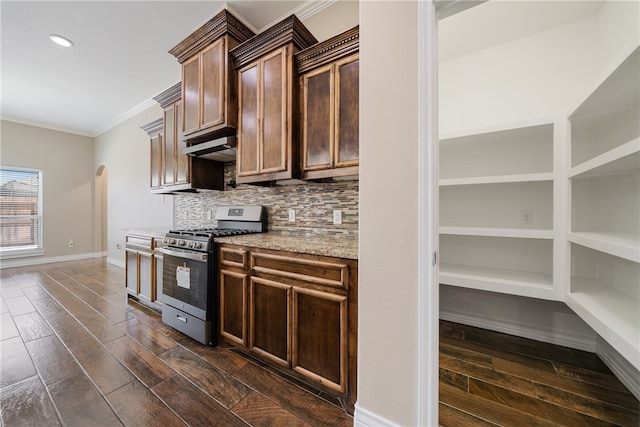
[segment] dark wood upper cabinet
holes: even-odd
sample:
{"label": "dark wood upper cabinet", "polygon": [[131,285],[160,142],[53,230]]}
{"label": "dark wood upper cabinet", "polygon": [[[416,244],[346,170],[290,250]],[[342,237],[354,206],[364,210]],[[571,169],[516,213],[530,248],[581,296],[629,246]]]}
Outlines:
{"label": "dark wood upper cabinet", "polygon": [[232,63],[229,59],[229,51],[255,34],[227,10],[223,10],[169,51],[182,65],[182,91],[183,107],[179,123],[180,128],[188,145],[234,134],[237,127],[237,116],[236,73]]}
{"label": "dark wood upper cabinet", "polygon": [[156,190],[162,187],[162,178],[163,174],[162,165],[164,152],[163,151],[163,119],[161,118],[142,126],[142,129],[149,135],[150,141],[150,186],[151,190]]}
{"label": "dark wood upper cabinet", "polygon": [[187,145],[179,126],[180,119],[183,110],[181,96],[181,82],[154,97],[164,110],[160,126],[161,132],[155,139],[150,133],[151,141],[151,193],[168,194],[181,191],[195,191],[199,189],[224,190],[224,164],[210,160],[190,156],[183,153]]}
{"label": "dark wood upper cabinet", "polygon": [[359,27],[355,27],[347,31],[325,41],[298,52],[295,57],[297,69],[300,75],[301,105],[301,114],[302,118],[301,131],[302,148],[301,159],[302,179],[319,179],[349,176],[357,177],[359,169]]}
{"label": "dark wood upper cabinet", "polygon": [[299,120],[298,77],[294,64],[295,53],[318,42],[315,38],[298,19],[294,14],[229,51],[238,75],[238,98],[237,167],[237,183],[263,183],[279,180],[285,180],[299,177],[298,147],[299,143]]}

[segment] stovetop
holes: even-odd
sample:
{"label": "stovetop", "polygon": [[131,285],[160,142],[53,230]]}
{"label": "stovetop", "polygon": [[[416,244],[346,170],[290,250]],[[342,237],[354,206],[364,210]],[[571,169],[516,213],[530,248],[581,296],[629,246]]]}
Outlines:
{"label": "stovetop", "polygon": [[195,229],[186,229],[172,230],[167,234],[176,237],[188,238],[191,237],[207,237],[205,238],[220,237],[247,234],[261,232],[257,230],[245,229],[214,228],[197,228]]}
{"label": "stovetop", "polygon": [[173,230],[167,233],[162,242],[169,247],[193,250],[201,252],[211,251],[214,245],[213,240],[216,237],[240,235],[262,232],[257,230],[241,229],[209,228],[203,228],[201,229],[191,229]]}
{"label": "stovetop", "polygon": [[168,246],[176,248],[184,248],[202,251],[212,249],[213,242],[213,238],[257,233],[266,231],[265,224],[265,217],[264,208],[260,206],[245,205],[247,206],[222,206],[217,208],[215,216],[217,223],[217,227],[208,227],[181,229],[172,230],[167,233],[163,242]]}

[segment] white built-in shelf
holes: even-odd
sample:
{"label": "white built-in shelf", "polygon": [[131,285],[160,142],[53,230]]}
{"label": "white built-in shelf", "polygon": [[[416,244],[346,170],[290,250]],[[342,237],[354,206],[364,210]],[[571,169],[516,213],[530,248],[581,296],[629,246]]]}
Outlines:
{"label": "white built-in shelf", "polygon": [[526,296],[543,297],[545,293],[552,290],[553,286],[552,274],[548,273],[530,272],[514,269],[512,270],[478,266],[447,263],[441,263],[440,268],[440,283],[448,285]]}
{"label": "white built-in shelf", "polygon": [[440,163],[440,176],[444,185],[452,185],[467,184],[463,180],[456,184],[446,184],[451,180],[470,179],[469,183],[491,183],[539,180],[535,175],[543,173],[551,173],[553,169],[553,124],[547,121],[514,124],[441,135],[439,143]]}
{"label": "white built-in shelf", "polygon": [[505,237],[529,239],[553,239],[553,230],[547,229],[538,229],[532,228],[528,229],[522,228],[499,228],[477,227],[466,227],[444,226],[440,226],[439,231],[441,235],[479,236],[492,237]]}
{"label": "white built-in shelf", "polygon": [[571,166],[576,167],[611,151],[639,137],[640,127],[640,63],[640,48],[636,47],[626,57],[622,58],[597,82],[595,87],[589,91],[585,99],[569,117],[571,124]]}
{"label": "white built-in shelf", "polygon": [[569,177],[574,178],[609,175],[633,172],[637,172],[640,168],[640,137],[616,147],[585,162],[569,170]]}
{"label": "white built-in shelf", "polygon": [[498,228],[470,227],[454,227],[440,226],[440,283],[450,285],[538,298],[551,299],[557,298],[553,291],[553,239],[551,230],[529,229],[531,230]]}
{"label": "white built-in shelf", "polygon": [[558,298],[553,289],[554,151],[554,120],[539,120],[491,127],[441,135],[439,147],[440,159],[440,282],[449,285],[510,294],[550,299]]}
{"label": "white built-in shelf", "polygon": [[[613,161],[604,163],[573,177],[570,183],[571,207],[571,225],[566,238],[570,241],[600,251],[635,262],[640,262],[640,153],[636,152]],[[626,145],[619,148],[630,147]]]}
{"label": "white built-in shelf", "polygon": [[565,300],[574,311],[636,369],[640,369],[640,80],[640,51],[637,46],[626,58],[621,59],[615,67],[597,83],[596,88],[591,92],[570,117],[571,153],[571,166],[568,171],[571,208],[570,225],[567,236],[570,247],[571,277]]}
{"label": "white built-in shelf", "polygon": [[446,186],[473,185],[508,183],[530,182],[551,181],[553,180],[553,173],[550,172],[546,173],[537,173],[523,174],[507,175],[487,176],[477,177],[441,179],[438,184],[443,187]]}
{"label": "white built-in shelf", "polygon": [[546,180],[540,181],[533,180],[520,182],[509,182],[443,186],[440,189],[440,206],[439,213],[441,226],[450,227],[460,227],[506,229],[540,229],[549,230],[553,229],[553,181]]}
{"label": "white built-in shelf", "polygon": [[620,233],[602,233],[601,232],[571,232],[567,234],[568,241],[602,252],[607,253],[634,262],[640,263],[640,240],[637,236],[633,236]]}
{"label": "white built-in shelf", "polygon": [[637,297],[631,296],[595,279],[579,277],[572,277],[572,290],[567,296],[567,304],[589,325],[624,357],[634,365],[636,369],[640,369],[640,360],[638,350],[640,346],[640,335],[639,331],[640,319],[640,302]]}

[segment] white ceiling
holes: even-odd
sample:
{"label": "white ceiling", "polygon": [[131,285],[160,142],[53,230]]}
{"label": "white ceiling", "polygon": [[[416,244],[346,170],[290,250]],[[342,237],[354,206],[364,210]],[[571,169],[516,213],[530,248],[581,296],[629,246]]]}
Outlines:
{"label": "white ceiling", "polygon": [[[337,0],[272,1],[266,0],[204,1],[29,1],[1,0],[1,118],[91,136],[95,136],[155,103],[151,98],[180,80],[180,65],[168,51],[226,6],[258,33],[293,12],[303,20]],[[596,15],[604,2],[600,0],[571,1],[517,0],[492,0],[442,20],[439,25],[439,55],[443,61]],[[73,40],[75,46],[70,50],[53,44],[47,37],[52,33],[61,34]]]}
{"label": "white ceiling", "polygon": [[[334,1],[326,1],[157,1],[1,1],[1,108],[2,118],[92,136],[98,135],[134,113],[152,105],[151,98],[180,80],[181,66],[168,51],[227,5],[256,32],[265,28],[294,12],[300,18]],[[48,37],[53,32],[71,39],[76,45],[69,50],[53,44]]]}
{"label": "white ceiling", "polygon": [[491,0],[483,3],[441,20],[438,27],[439,49],[439,60],[443,62],[462,56],[574,22],[595,16],[600,12],[605,0]]}

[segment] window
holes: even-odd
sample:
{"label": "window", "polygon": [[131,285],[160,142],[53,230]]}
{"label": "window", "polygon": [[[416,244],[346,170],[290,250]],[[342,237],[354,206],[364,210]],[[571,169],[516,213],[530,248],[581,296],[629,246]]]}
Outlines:
{"label": "window", "polygon": [[0,254],[3,258],[13,256],[42,254],[42,193],[41,188],[42,172],[39,170],[0,166]]}

